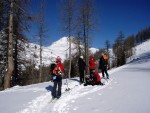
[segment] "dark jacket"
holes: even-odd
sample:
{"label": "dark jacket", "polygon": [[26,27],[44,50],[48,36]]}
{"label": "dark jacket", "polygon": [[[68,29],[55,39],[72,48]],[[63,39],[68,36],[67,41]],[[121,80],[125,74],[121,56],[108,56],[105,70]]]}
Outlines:
{"label": "dark jacket", "polygon": [[99,62],[99,69],[102,69],[107,68],[108,63],[109,62],[102,57],[104,56],[101,56]]}
{"label": "dark jacket", "polygon": [[83,59],[79,58],[78,63],[79,71],[84,71],[85,69],[86,64]]}

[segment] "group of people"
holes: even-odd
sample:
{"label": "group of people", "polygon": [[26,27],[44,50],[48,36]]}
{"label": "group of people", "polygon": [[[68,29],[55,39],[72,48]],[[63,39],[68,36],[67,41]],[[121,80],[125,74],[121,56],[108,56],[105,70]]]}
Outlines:
{"label": "group of people", "polygon": [[[78,59],[78,63],[80,78],[80,82],[81,84],[85,82],[86,86],[87,84],[98,85],[98,84],[102,85],[100,76],[98,72],[96,70],[95,72],[96,64],[94,60],[94,57],[92,56],[90,56],[89,61],[89,66],[87,66],[83,58],[83,56],[80,56],[79,61]],[[102,77],[108,79],[109,79],[109,76],[107,72],[108,64],[108,59],[106,53],[103,54],[102,52],[100,59],[99,60],[99,65],[98,69],[102,72]],[[87,67],[89,68],[90,74],[89,76],[84,74],[86,67]],[[105,76],[106,73],[106,78]]]}
{"label": "group of people", "polygon": [[[95,71],[96,64],[94,60],[94,57],[92,56],[90,56],[89,61],[89,67],[90,75],[86,75],[85,77],[85,70],[87,66],[82,55],[79,57],[78,64],[80,79],[80,84],[85,83],[85,85],[89,85],[87,84],[94,85],[103,85],[103,83],[101,83],[101,79],[99,73],[100,72]],[[52,75],[52,79],[54,83],[52,93],[52,98],[60,98],[61,96],[62,79],[63,76],[65,71],[64,72],[64,67],[61,61],[61,58],[58,56],[56,59],[56,63],[52,63],[50,69],[50,74]],[[106,74],[106,78],[109,79],[109,74],[108,76],[107,69],[108,63],[106,54],[102,54],[102,55],[99,60],[99,70],[101,70],[103,78],[105,78],[104,73]]]}

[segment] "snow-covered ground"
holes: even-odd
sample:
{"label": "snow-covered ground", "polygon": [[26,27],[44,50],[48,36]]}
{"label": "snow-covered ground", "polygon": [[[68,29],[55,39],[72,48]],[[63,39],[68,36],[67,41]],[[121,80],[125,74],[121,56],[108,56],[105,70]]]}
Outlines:
{"label": "snow-covered ground", "polygon": [[[68,85],[71,90],[66,92],[65,90],[67,87],[65,78],[63,81],[62,90],[62,97],[58,100],[52,103],[51,100],[51,94],[53,82],[48,82],[20,87],[22,86],[17,86],[0,92],[0,113],[150,113],[150,106],[149,102],[150,94],[150,56],[150,51],[146,51],[138,55],[138,59],[134,60],[127,64],[118,68],[108,71],[111,79],[107,81],[103,80],[106,84],[103,86],[87,86],[79,85],[79,81],[78,78],[74,78],[67,80]],[[141,48],[142,50],[142,45]]]}

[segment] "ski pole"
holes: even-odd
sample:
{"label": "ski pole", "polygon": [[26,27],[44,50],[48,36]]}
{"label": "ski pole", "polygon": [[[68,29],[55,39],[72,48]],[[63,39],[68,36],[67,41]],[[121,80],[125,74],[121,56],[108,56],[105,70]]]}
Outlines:
{"label": "ski pole", "polygon": [[66,82],[67,86],[66,91],[69,91],[70,89],[68,86],[68,82],[66,77]]}

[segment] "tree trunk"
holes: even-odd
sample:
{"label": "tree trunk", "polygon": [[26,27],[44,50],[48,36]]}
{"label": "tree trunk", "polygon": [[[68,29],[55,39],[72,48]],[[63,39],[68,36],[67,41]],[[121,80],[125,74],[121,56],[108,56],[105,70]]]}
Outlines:
{"label": "tree trunk", "polygon": [[9,25],[9,32],[8,47],[8,62],[7,67],[8,65],[7,69],[6,76],[5,74],[4,81],[4,89],[11,87],[10,86],[11,77],[14,69],[13,54],[13,20],[14,6],[14,0],[10,0],[11,4],[10,5],[10,10]]}
{"label": "tree trunk", "polygon": [[[86,37],[85,24],[82,26],[84,26],[83,29],[84,35],[83,33],[84,40],[84,44],[85,56],[85,62],[87,66],[88,66],[88,63],[87,58],[88,60],[87,55],[87,51],[86,47],[87,49]],[[85,72],[87,75],[88,69],[88,67],[87,68],[86,66]]]}
{"label": "tree trunk", "polygon": [[71,77],[71,37],[69,35],[69,71],[68,76],[70,80]]}
{"label": "tree trunk", "polygon": [[[88,31],[89,31],[87,27],[87,51],[86,49],[87,53],[87,63],[89,66],[89,44],[90,38],[89,40],[89,35]],[[90,74],[89,69],[88,67],[87,69],[87,74],[89,75]]]}
{"label": "tree trunk", "polygon": [[40,69],[39,82],[43,81],[42,80],[42,27],[41,29],[40,33],[41,31],[40,38],[40,68],[39,66]]}
{"label": "tree trunk", "polygon": [[40,20],[40,24],[39,28],[40,26],[39,30],[40,44],[40,64],[39,71],[40,69],[39,78],[39,82],[42,82],[42,45],[44,38],[44,6],[45,0],[41,0],[40,13],[40,18],[39,16]]}

